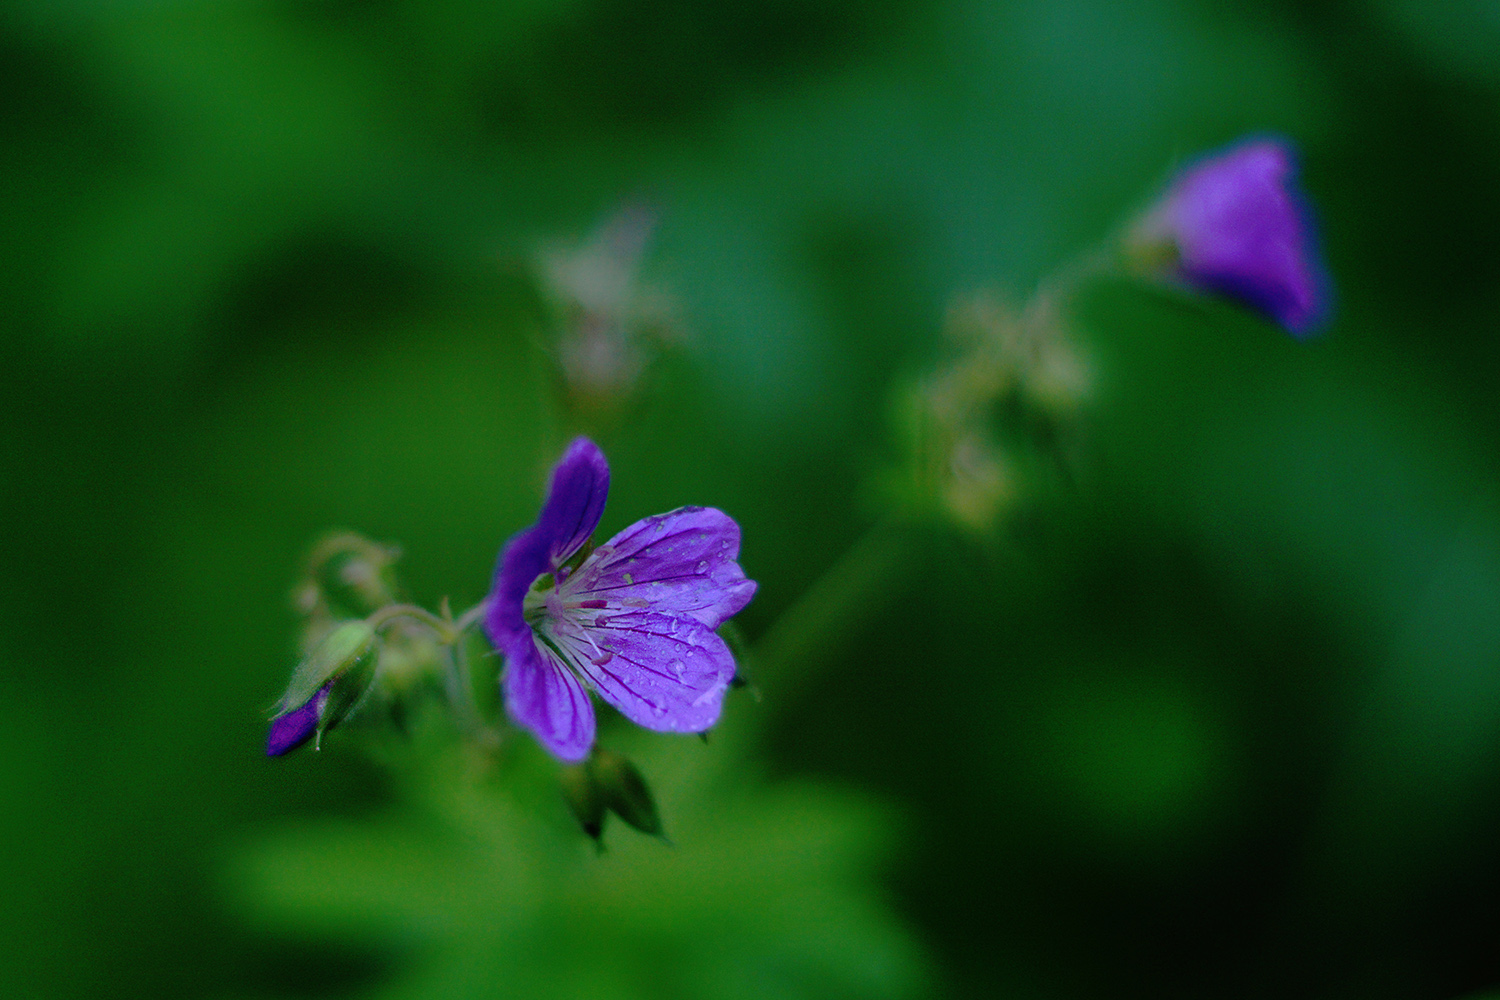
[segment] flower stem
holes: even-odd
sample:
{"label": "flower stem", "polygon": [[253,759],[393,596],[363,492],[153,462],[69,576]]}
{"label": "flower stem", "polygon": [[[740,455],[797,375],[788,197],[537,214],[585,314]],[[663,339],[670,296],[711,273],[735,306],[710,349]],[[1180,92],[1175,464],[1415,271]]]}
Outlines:
{"label": "flower stem", "polygon": [[902,578],[901,568],[917,552],[912,524],[891,520],[878,523],[859,539],[782,615],[756,646],[754,682],[787,705],[821,668],[834,659],[840,646],[852,635],[866,627],[901,590],[891,582]]}
{"label": "flower stem", "polygon": [[481,601],[458,618],[453,624],[454,631],[461,634],[478,622],[486,610],[486,602]]}
{"label": "flower stem", "polygon": [[377,630],[392,622],[403,618],[417,621],[432,630],[440,642],[446,645],[452,645],[458,642],[466,631],[479,620],[485,610],[485,602],[480,602],[455,621],[444,607],[444,615],[438,615],[414,604],[392,604],[381,608],[366,619],[368,626]]}
{"label": "flower stem", "polygon": [[459,633],[453,623],[417,605],[409,604],[393,604],[380,608],[365,620],[372,629],[379,630],[391,622],[405,618],[417,621],[431,629],[443,644],[453,644]]}
{"label": "flower stem", "polygon": [[476,743],[489,746],[498,745],[499,733],[484,722],[475,699],[472,676],[469,663],[466,638],[460,629],[456,640],[446,651],[446,686],[448,698],[455,712],[461,732]]}

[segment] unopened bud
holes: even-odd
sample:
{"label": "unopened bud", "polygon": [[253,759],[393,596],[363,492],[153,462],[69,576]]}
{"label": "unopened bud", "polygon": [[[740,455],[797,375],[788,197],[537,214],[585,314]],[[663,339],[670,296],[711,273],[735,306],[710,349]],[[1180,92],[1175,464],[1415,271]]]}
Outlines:
{"label": "unopened bud", "polygon": [[267,756],[280,756],[299,746],[316,732],[331,682],[317,691],[314,696],[301,706],[279,715],[272,721],[267,742]]}
{"label": "unopened bud", "polygon": [[596,745],[583,763],[564,767],[560,774],[560,782],[565,801],[585,832],[602,847],[601,837],[607,812],[613,812],[629,825],[642,832],[666,840],[653,798],[643,776],[627,758]]}
{"label": "unopened bud", "polygon": [[334,628],[299,665],[277,707],[268,737],[267,754],[273,756],[284,754],[315,735],[319,738],[339,723],[358,702],[370,685],[378,654],[376,631],[363,621],[351,621]]}
{"label": "unopened bud", "polygon": [[564,766],[560,774],[560,782],[564,798],[570,810],[586,834],[597,842],[601,840],[605,815],[605,804],[597,786],[590,775],[586,764]]}
{"label": "unopened bud", "polygon": [[585,765],[604,806],[619,816],[627,824],[644,833],[664,838],[661,822],[652,795],[642,775],[629,760],[618,754],[596,745]]}
{"label": "unopened bud", "polygon": [[1291,144],[1279,138],[1260,138],[1240,143],[1199,160],[1180,173],[1160,200],[1127,232],[1122,249],[1126,265],[1140,273],[1169,276],[1195,289],[1223,296],[1247,305],[1299,336],[1311,333],[1326,320],[1330,307],[1329,283],[1316,244],[1311,214],[1295,181],[1296,163]]}
{"label": "unopened bud", "polygon": [[305,615],[323,614],[337,619],[366,616],[380,608],[399,600],[394,568],[399,552],[393,547],[380,544],[355,533],[347,532],[329,536],[318,544],[309,557],[307,577],[294,592],[294,602]]}

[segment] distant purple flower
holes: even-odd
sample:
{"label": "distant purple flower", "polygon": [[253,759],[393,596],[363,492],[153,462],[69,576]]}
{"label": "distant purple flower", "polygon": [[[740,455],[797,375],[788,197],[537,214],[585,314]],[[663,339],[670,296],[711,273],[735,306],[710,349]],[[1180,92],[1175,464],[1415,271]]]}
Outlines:
{"label": "distant purple flower", "polygon": [[731,653],[714,630],[748,603],[756,589],[737,563],[740,533],[735,521],[713,508],[685,507],[636,522],[578,561],[603,512],[609,481],[607,460],[592,441],[579,437],[569,447],[553,471],[550,490],[536,525],[513,537],[502,552],[484,617],[484,629],[506,660],[502,686],[508,714],[533,733],[548,751],[565,762],[585,759],[594,740],[595,718],[585,684],[634,723],[658,731],[701,732],[715,724],[736,668]]}
{"label": "distant purple flower", "polygon": [[272,720],[268,736],[266,752],[268,756],[280,756],[299,746],[315,733],[333,681],[331,680],[313,695],[305,704],[280,714]]}
{"label": "distant purple flower", "polygon": [[1329,285],[1316,248],[1310,213],[1294,182],[1295,156],[1288,142],[1274,137],[1248,140],[1199,160],[1179,174],[1157,207],[1146,217],[1135,235],[1141,241],[1169,240],[1176,249],[1176,274],[1189,285],[1235,299],[1265,314],[1295,335],[1311,333],[1326,317],[1329,307]]}

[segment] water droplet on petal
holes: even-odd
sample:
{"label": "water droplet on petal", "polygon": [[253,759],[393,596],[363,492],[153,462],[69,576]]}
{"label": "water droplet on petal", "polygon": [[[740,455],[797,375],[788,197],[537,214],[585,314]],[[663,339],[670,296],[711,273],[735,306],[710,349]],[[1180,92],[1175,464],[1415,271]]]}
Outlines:
{"label": "water droplet on petal", "polygon": [[704,573],[707,569],[708,565],[706,561],[699,561],[696,568],[696,572],[700,574]]}
{"label": "water droplet on petal", "polygon": [[670,660],[669,666],[676,676],[680,683],[683,678],[683,672],[685,668],[684,662],[679,659]]}
{"label": "water droplet on petal", "polygon": [[717,697],[728,688],[728,683],[725,681],[716,681],[712,686],[701,694],[692,702],[692,706],[697,708]]}

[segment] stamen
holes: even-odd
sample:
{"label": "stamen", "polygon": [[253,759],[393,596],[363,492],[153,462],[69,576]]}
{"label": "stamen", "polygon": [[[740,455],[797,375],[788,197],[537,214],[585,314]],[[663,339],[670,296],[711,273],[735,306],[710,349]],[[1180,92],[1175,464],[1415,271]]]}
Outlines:
{"label": "stamen", "polygon": [[591,633],[590,629],[579,622],[567,617],[563,617],[552,621],[553,627],[566,626],[571,635],[583,639],[596,655],[590,658],[592,663],[597,666],[601,666],[613,658],[614,654],[600,648]]}
{"label": "stamen", "polygon": [[588,599],[569,603],[566,607],[574,609],[602,609],[608,606],[607,600],[601,599]]}

